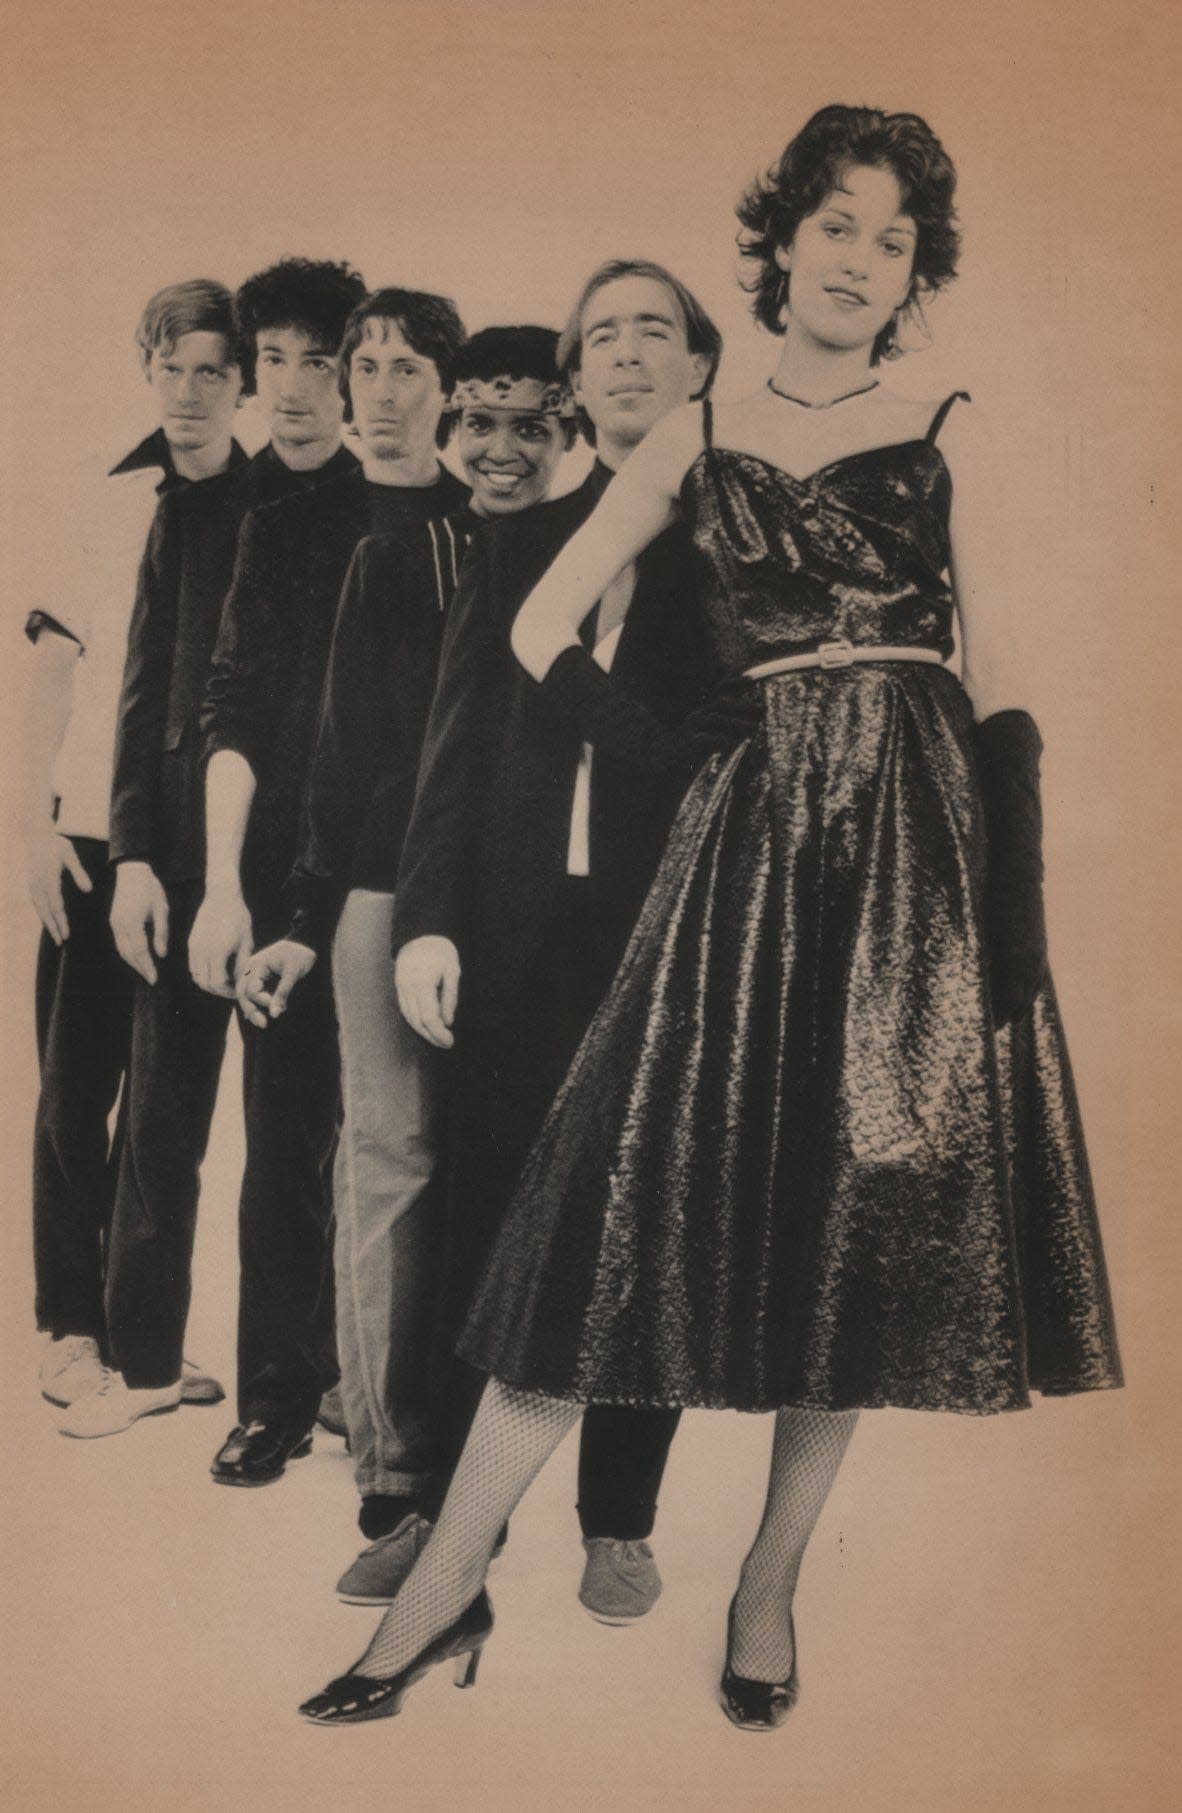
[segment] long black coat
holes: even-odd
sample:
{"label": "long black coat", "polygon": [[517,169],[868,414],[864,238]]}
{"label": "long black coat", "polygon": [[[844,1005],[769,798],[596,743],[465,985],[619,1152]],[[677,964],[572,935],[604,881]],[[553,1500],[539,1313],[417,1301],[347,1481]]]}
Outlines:
{"label": "long black coat", "polygon": [[[572,799],[582,744],[577,731],[557,719],[537,684],[516,661],[509,646],[509,629],[525,597],[595,506],[612,475],[600,464],[574,493],[485,527],[470,546],[447,623],[437,689],[425,737],[415,804],[399,870],[393,931],[394,951],[416,936],[441,933],[461,951],[464,1019],[511,1021],[522,966],[528,966],[566,871]],[[676,527],[663,534],[638,559],[635,588],[611,668],[614,681],[632,691],[663,721],[675,725],[712,690],[718,671],[699,605],[699,557]],[[615,917],[634,918],[655,871],[681,790],[640,776],[596,751],[592,774],[589,830],[591,890]]]}
{"label": "long black coat", "polygon": [[[456,1333],[526,1154],[596,1002],[609,983],[662,851],[681,791],[623,770],[596,751],[591,780],[589,881],[581,886],[576,923],[566,923],[571,897],[563,895],[575,777],[582,744],[510,651],[509,628],[527,593],[595,505],[611,474],[599,466],[578,492],[480,530],[469,550],[447,624],[438,686],[425,738],[418,790],[395,893],[394,948],[421,934],[446,934],[458,947],[462,964],[447,1175],[447,1251],[440,1308],[443,1338]],[[712,690],[717,672],[698,605],[698,568],[687,538],[673,529],[640,556],[632,599],[612,667],[612,675],[668,723],[676,723]],[[564,954],[557,986],[551,988],[556,930]]]}

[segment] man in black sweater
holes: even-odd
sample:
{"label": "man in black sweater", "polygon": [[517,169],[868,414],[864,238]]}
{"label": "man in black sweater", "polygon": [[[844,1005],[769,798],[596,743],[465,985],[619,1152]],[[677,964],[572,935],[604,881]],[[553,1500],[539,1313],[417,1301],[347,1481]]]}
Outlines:
{"label": "man in black sweater", "polygon": [[239,351],[248,390],[257,384],[273,437],[249,462],[240,454],[222,474],[164,495],[157,511],[140,573],[118,715],[109,854],[117,867],[111,923],[119,953],[135,972],[126,1140],[119,1173],[108,1260],[107,1310],[114,1373],[102,1392],[71,1409],[62,1427],[78,1437],[116,1433],[144,1414],[172,1408],[178,1399],[199,1171],[208,1137],[230,1008],[203,995],[190,976],[185,945],[201,898],[204,845],[199,711],[243,517],[251,507],[293,492],[304,496],[332,474],[354,470],[357,462],[341,447],[341,405],[336,383],[337,348],[349,312],[365,294],[364,281],[346,265],[290,259],[248,280],[235,299]]}
{"label": "man in black sweater", "polygon": [[472,488],[470,506],[411,534],[370,536],[357,547],[337,616],[304,808],[299,854],[287,891],[293,914],[287,937],[250,958],[240,991],[244,1014],[262,1027],[299,1004],[303,982],[332,945],[332,972],[343,1068],[344,1116],[334,1175],[336,1300],[342,1395],[367,1548],[337,1585],[342,1599],[368,1604],[382,1587],[387,1535],[420,1505],[438,1467],[434,1397],[433,1296],[441,1218],[436,1172],[446,1060],[410,1031],[398,1010],[389,956],[394,887],[445,625],[457,579],[457,560],[478,524],[527,510],[545,498],[574,431],[573,403],[556,367],[557,332],[541,327],[489,327],[471,338],[456,359],[451,441]]}
{"label": "man in black sweater", "polygon": [[[527,1152],[589,1020],[611,980],[656,864],[681,790],[677,783],[586,745],[512,658],[508,629],[529,590],[595,505],[616,469],[663,414],[710,389],[722,347],[717,331],[685,286],[658,265],[623,260],[602,267],[587,281],[559,349],[598,459],[580,490],[485,533],[473,547],[453,606],[396,895],[393,934],[399,999],[409,1024],[434,1046],[455,1047],[454,1114],[441,1330],[445,1347],[455,1336]],[[648,1538],[677,1411],[592,1407],[583,1420],[578,1509],[587,1556],[579,1599],[601,1621],[627,1624],[650,1609],[661,1589]],[[712,692],[716,669],[696,601],[698,568],[686,536],[672,529],[615,581],[588,627],[595,660],[657,720],[675,727]],[[445,1393],[444,1464],[434,1495],[438,1504],[468,1426],[482,1380],[452,1358]],[[421,1530],[402,1543],[406,1553],[421,1541]]]}
{"label": "man in black sweater", "polygon": [[[274,939],[288,925],[283,889],[296,854],[301,807],[341,588],[357,545],[368,533],[404,534],[467,503],[467,488],[438,463],[441,417],[465,331],[453,305],[442,296],[388,288],[371,295],[349,318],[341,348],[341,394],[361,440],[361,466],[298,499],[283,500],[252,513],[244,525],[202,712],[206,752],[207,886],[189,944],[191,974],[212,999],[231,998],[251,950]],[[339,1106],[339,1064],[330,976],[321,965],[282,1020],[265,1030],[246,1023],[247,1157],[240,1222],[241,1279],[238,1342],[238,1423],[213,1460],[213,1478],[227,1485],[260,1485],[280,1476],[289,1457],[306,1451],[323,1384],[332,1319],[331,1168]]]}

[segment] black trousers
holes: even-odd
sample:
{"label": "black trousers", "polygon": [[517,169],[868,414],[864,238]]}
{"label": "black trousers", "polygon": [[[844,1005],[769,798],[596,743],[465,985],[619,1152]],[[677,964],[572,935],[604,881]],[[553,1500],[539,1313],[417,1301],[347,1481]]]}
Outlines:
{"label": "black trousers", "polygon": [[[528,966],[519,1015],[511,1026],[461,1025],[458,1037],[447,1241],[441,1324],[447,1342],[455,1337],[524,1161],[587,1027],[614,976],[631,930],[631,921],[600,897],[586,878],[568,877],[561,883],[541,943]],[[638,1540],[651,1534],[667,1456],[680,1416],[680,1410],[590,1405],[582,1418],[577,1509],[584,1536]],[[441,1418],[445,1486],[463,1445],[485,1378],[453,1356],[444,1366],[444,1407]]]}
{"label": "black trousers", "polygon": [[[244,1026],[243,1083],[246,1157],[239,1204],[238,1420],[281,1420],[310,1428],[322,1392],[336,1377],[331,1260],[331,1166],[338,1118],[339,1068],[328,965],[321,964],[297,991],[286,1014],[264,1030]],[[154,986],[135,979],[127,1128],[112,1225],[107,1288],[107,1316],[114,1361],[131,1387],[163,1386],[180,1376],[201,1168],[206,1153],[232,1003],[202,992],[189,976],[186,945],[203,890],[194,882],[171,890],[169,950]]]}
{"label": "black trousers", "polygon": [[34,1126],[33,1167],[33,1231],[37,1326],[57,1337],[73,1334],[93,1337],[107,1358],[104,1286],[107,1248],[122,1141],[122,1105],[113,1137],[108,1129],[127,1064],[133,975],[117,954],[108,923],[113,884],[105,842],[73,837],[72,844],[92,884],[92,893],[82,892],[67,873],[61,879],[70,935],[60,947],[44,932],[36,962],[35,1011],[41,1085]]}

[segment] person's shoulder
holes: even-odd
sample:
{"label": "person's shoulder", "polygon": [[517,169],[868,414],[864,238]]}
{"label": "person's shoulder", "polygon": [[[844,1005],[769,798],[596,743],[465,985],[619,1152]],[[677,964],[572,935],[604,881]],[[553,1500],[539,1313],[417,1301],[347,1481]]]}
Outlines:
{"label": "person's shoulder", "polygon": [[671,498],[676,498],[690,469],[708,443],[713,405],[709,400],[697,400],[678,406],[671,410],[656,423],[629,457],[622,471],[628,475],[630,485],[640,483]]}
{"label": "person's shoulder", "polygon": [[591,470],[577,486],[557,497],[547,499],[517,514],[492,519],[481,532],[506,549],[517,546],[531,548],[553,542],[556,546],[569,537],[593,511],[606,486],[602,471]]}
{"label": "person's shoulder", "polygon": [[881,378],[865,399],[865,409],[883,421],[882,439],[913,440],[934,439],[951,420],[968,417],[980,421],[980,410],[970,405],[970,392],[965,387],[907,391]]}

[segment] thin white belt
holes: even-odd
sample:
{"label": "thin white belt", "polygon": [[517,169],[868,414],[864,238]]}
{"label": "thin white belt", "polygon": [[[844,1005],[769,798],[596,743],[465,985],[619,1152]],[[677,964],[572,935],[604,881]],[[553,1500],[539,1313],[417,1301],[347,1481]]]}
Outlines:
{"label": "thin white belt", "polygon": [[844,668],[855,664],[904,661],[943,665],[944,659],[938,651],[930,648],[882,645],[855,645],[844,638],[822,644],[812,650],[770,660],[746,670],[743,677],[754,680],[796,670],[814,668]]}

